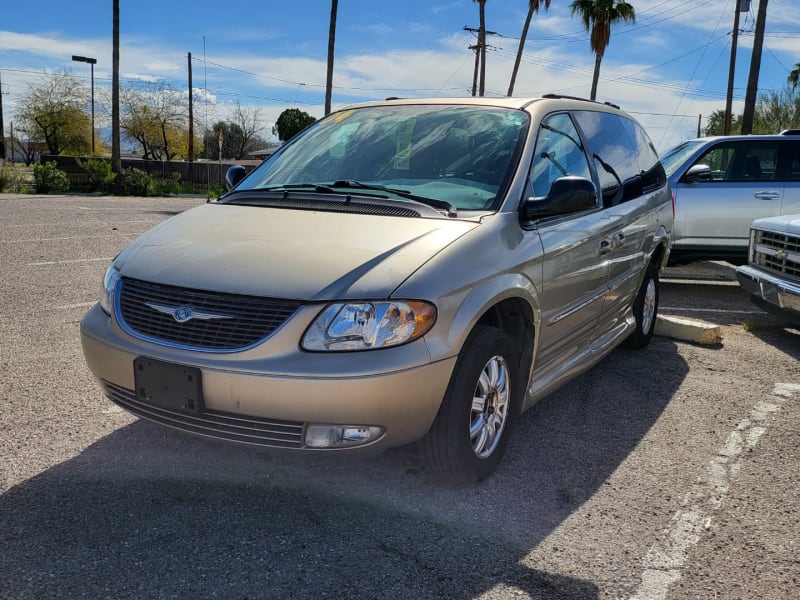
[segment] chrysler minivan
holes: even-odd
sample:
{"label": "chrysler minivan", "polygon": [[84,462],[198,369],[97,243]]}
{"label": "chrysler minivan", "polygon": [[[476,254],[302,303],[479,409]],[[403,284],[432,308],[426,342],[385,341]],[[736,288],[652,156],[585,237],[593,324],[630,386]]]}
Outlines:
{"label": "chrysler minivan", "polygon": [[376,450],[415,443],[431,474],[454,481],[479,481],[497,469],[518,415],[621,345],[643,349],[652,337],[658,306],[658,277],[668,258],[673,211],[666,174],[644,129],[625,113],[612,105],[553,95],[540,98],[397,99],[346,107],[323,118],[295,137],[245,178],[236,168],[229,173],[232,189],[217,201],[189,209],[146,232],[115,257],[104,277],[100,301],[81,320],[81,337],[86,360],[106,396],[135,415],[193,435],[258,447],[313,452]]}

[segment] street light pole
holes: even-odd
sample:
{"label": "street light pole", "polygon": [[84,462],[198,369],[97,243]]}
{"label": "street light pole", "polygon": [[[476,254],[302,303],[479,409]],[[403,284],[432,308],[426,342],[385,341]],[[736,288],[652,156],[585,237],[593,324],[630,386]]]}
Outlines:
{"label": "street light pole", "polygon": [[91,67],[91,126],[92,130],[91,135],[92,156],[95,154],[95,115],[94,84],[94,78],[93,74],[95,65],[97,61],[95,58],[86,57],[82,56],[72,55],[72,61],[88,63]]}

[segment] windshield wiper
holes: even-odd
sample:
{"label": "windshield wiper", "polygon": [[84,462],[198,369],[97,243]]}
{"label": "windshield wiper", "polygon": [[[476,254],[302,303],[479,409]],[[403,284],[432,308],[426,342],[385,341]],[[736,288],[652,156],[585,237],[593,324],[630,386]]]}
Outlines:
{"label": "windshield wiper", "polygon": [[[295,189],[311,188],[314,192],[329,193],[337,193],[330,186],[318,183],[296,183],[294,184],[284,184],[260,188],[256,188],[255,191],[279,191]],[[254,191],[252,190],[244,190],[247,191]]]}
{"label": "windshield wiper", "polygon": [[407,190],[375,184],[368,184],[355,180],[338,180],[329,185],[332,188],[341,188],[360,189],[382,191],[396,195],[406,199],[421,203],[439,210],[446,211],[448,217],[457,217],[457,208],[449,202],[442,200],[416,195]]}

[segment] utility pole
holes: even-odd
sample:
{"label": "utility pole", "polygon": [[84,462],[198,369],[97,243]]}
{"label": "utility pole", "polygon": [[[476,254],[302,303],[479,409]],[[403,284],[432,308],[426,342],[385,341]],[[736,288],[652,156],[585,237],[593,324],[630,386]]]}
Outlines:
{"label": "utility pole", "polygon": [[329,25],[328,51],[327,60],[326,82],[325,105],[324,111],[326,116],[331,113],[332,97],[332,87],[334,63],[335,38],[338,7],[338,0],[332,0]]}
{"label": "utility pole", "polygon": [[[478,95],[483,96],[485,89],[485,65],[486,35],[497,35],[497,32],[464,26],[463,29],[477,35],[478,39],[477,44],[468,46],[468,49],[474,50],[476,54],[474,66],[472,92],[472,96]],[[480,73],[480,88],[478,87],[479,79],[479,71]]]}
{"label": "utility pole", "polygon": [[760,67],[764,36],[768,0],[759,0],[759,7],[756,20],[753,51],[751,58],[750,68],[746,92],[745,102],[742,120],[742,134],[751,134],[753,124],[757,92]]}
{"label": "utility pole", "polygon": [[188,162],[194,162],[194,136],[193,113],[193,94],[192,71],[192,55],[190,51],[188,54],[188,75],[189,109],[189,128],[188,151]]}
{"label": "utility pole", "polygon": [[[111,151],[112,171],[119,176],[122,170],[120,139],[119,83],[119,0],[113,0],[112,19],[112,59],[113,63],[112,68],[112,144]],[[121,183],[121,177],[116,177],[115,184],[118,188]]]}
{"label": "utility pole", "polygon": [[479,47],[477,44],[467,47],[471,50],[474,50],[475,54],[475,59],[473,77],[471,94],[474,98],[477,94],[478,73],[480,61],[480,56]]}
{"label": "utility pole", "polygon": [[730,135],[731,124],[732,120],[732,102],[735,66],[739,28],[740,12],[749,10],[749,0],[736,0],[734,11],[734,20],[732,34],[732,43],[729,68],[728,82],[726,100],[725,115],[723,127],[723,135]]}
{"label": "utility pole", "polygon": [[[2,82],[0,78],[0,161],[4,161],[7,157],[5,141],[4,130],[3,110],[2,97]],[[13,146],[12,151],[13,153]]]}

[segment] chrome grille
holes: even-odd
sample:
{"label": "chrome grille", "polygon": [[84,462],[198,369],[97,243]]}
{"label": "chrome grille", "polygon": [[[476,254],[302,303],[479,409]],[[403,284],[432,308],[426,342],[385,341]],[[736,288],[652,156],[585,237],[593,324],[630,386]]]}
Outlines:
{"label": "chrome grille", "polygon": [[[296,301],[212,292],[152,283],[129,278],[122,278],[117,315],[122,326],[132,334],[149,340],[198,350],[217,351],[232,351],[247,348],[265,339],[288,319],[301,304]],[[223,316],[227,318],[193,319],[180,323],[173,316],[155,309],[152,305],[174,307],[187,306],[196,312]]]}
{"label": "chrome grille", "polygon": [[301,449],[304,423],[274,420],[234,414],[206,409],[197,416],[180,413],[141,402],[133,391],[116,385],[106,381],[102,381],[105,394],[112,401],[139,417],[192,434],[243,444],[267,447]]}
{"label": "chrome grille", "polygon": [[755,266],[766,271],[780,274],[780,275],[800,281],[800,237],[794,235],[760,230],[756,230],[755,235],[752,260]]}

